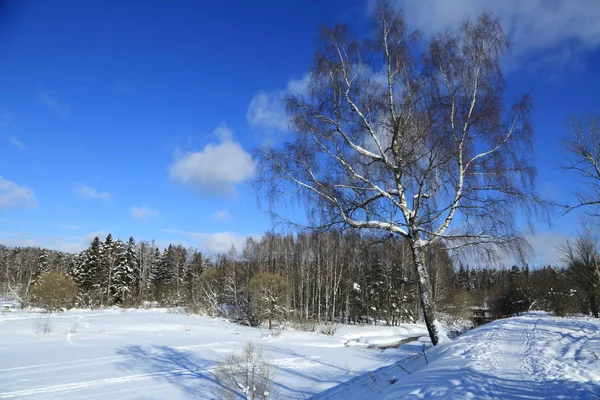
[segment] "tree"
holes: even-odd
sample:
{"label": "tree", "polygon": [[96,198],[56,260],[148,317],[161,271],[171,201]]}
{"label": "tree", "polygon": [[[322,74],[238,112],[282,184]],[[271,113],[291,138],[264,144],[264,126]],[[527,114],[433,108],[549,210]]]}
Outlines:
{"label": "tree", "polygon": [[218,305],[221,299],[223,283],[223,271],[216,268],[211,268],[203,271],[199,279],[198,287],[201,307],[203,307],[205,312],[211,316],[216,316],[218,311]]}
{"label": "tree", "polygon": [[[116,240],[113,245],[114,261],[114,267],[113,276],[110,289],[113,303],[122,304],[126,304],[129,300],[134,290],[135,280],[135,260],[128,257],[134,257],[129,250],[130,246],[126,250],[124,243],[120,240]],[[132,244],[133,248],[135,248],[135,243]]]}
{"label": "tree", "polygon": [[31,304],[42,307],[49,311],[55,311],[63,308],[67,308],[71,306],[77,292],[77,286],[70,276],[56,272],[51,272],[42,275],[34,285],[30,292],[30,300]]}
{"label": "tree", "polygon": [[499,60],[508,46],[508,40],[498,20],[486,14],[479,15],[475,21],[465,21],[454,31],[449,31],[432,39],[422,57],[414,54],[418,32],[408,33],[403,15],[381,1],[374,11],[372,39],[364,41],[353,40],[347,27],[324,28],[321,37],[322,48],[316,53],[307,88],[303,94],[290,97],[287,104],[294,139],[279,146],[264,147],[256,153],[259,173],[255,183],[268,199],[274,214],[285,194],[294,193],[293,200],[307,205],[309,226],[313,228],[358,228],[403,237],[409,242],[419,289],[422,312],[433,344],[438,343],[431,286],[424,253],[434,242],[449,250],[481,250],[481,254],[491,257],[508,250],[523,256],[528,246],[516,223],[515,210],[522,209],[526,217],[535,207],[534,168],[531,156],[530,100],[526,95],[510,106],[504,103],[504,82]]}
{"label": "tree", "polygon": [[567,264],[570,272],[579,290],[583,292],[587,310],[596,318],[600,317],[600,253],[598,247],[598,240],[589,231],[580,235],[574,240],[567,241],[561,249],[562,251],[563,259]]}
{"label": "tree", "polygon": [[272,319],[285,315],[288,311],[290,288],[284,277],[274,274],[266,272],[262,272],[253,276],[248,285],[252,300],[252,313],[257,316],[268,320],[268,329],[272,329]]}
{"label": "tree", "polygon": [[577,202],[573,205],[564,205],[567,212],[582,207],[588,210],[593,216],[598,216],[598,208],[600,205],[600,115],[593,114],[586,117],[572,117],[568,119],[566,132],[563,137],[562,142],[560,147],[564,158],[562,165],[564,169],[572,171],[577,175],[582,185],[574,192]]}
{"label": "tree", "polygon": [[50,269],[49,256],[47,249],[43,249],[40,253],[37,271],[38,276],[45,274],[50,272],[51,268]]}

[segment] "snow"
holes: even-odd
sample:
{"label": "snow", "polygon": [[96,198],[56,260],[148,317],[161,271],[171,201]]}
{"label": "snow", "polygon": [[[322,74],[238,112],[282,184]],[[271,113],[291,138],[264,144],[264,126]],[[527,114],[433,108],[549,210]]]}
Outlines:
{"label": "snow", "polygon": [[414,342],[400,348],[404,353],[396,365],[384,367],[315,396],[314,400],[393,399],[596,399],[600,397],[600,320],[580,317],[558,318],[542,313],[532,313],[527,315],[495,321],[468,332],[451,341],[439,345],[424,352],[422,347]]}
{"label": "snow", "polygon": [[[215,382],[212,373],[217,362],[251,341],[262,349],[276,367],[272,398],[327,400],[400,399],[600,399],[600,321],[581,317],[555,318],[542,312],[491,322],[431,349],[424,324],[407,324],[396,327],[340,325],[334,336],[288,330],[272,336],[267,330],[240,326],[221,319],[184,315],[178,309],[112,310],[72,310],[64,313],[48,315],[21,311],[0,315],[0,399],[185,399],[214,399]],[[50,327],[50,333],[43,334],[44,327]]]}
{"label": "snow", "polygon": [[[240,326],[221,319],[185,315],[178,309],[122,310],[116,308],[107,310],[74,310],[50,315],[23,311],[0,315],[0,399],[111,399],[214,399],[215,382],[212,373],[216,363],[232,352],[237,351],[250,341],[261,348],[276,366],[273,398],[307,398],[382,367],[391,365],[409,353],[402,348],[381,350],[345,345],[349,340],[374,340],[385,338],[390,341],[426,334],[425,326],[409,324],[397,327],[381,326],[341,326],[333,337],[317,333],[286,330],[272,337],[267,330]],[[48,327],[50,332],[42,333]]]}
{"label": "snow", "polygon": [[433,323],[437,333],[438,337],[438,344],[441,344],[449,342],[450,340],[448,336],[446,328],[436,319],[434,319]]}

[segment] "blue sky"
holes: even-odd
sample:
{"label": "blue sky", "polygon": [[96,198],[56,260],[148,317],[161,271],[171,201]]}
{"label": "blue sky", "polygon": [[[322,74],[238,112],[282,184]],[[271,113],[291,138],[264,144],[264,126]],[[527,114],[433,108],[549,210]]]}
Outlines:
{"label": "blue sky", "polygon": [[[0,217],[0,243],[12,245],[41,245],[69,251],[81,250],[95,234],[110,232],[121,238],[155,239],[161,244],[173,242],[196,246],[207,252],[225,251],[233,244],[240,245],[248,235],[259,235],[272,227],[266,211],[258,207],[255,194],[245,181],[253,175],[252,150],[263,143],[284,138],[288,133],[279,100],[285,94],[300,90],[312,59],[318,27],[323,24],[345,23],[362,33],[367,28],[371,3],[364,1],[263,1],[249,2],[145,1],[7,0],[0,10]],[[409,25],[431,34],[446,28],[477,9],[488,8],[502,17],[514,43],[505,61],[506,76],[511,93],[531,92],[536,102],[533,115],[540,192],[555,200],[568,201],[574,178],[557,168],[557,136],[563,131],[565,116],[599,110],[600,72],[600,3],[591,0],[578,2],[533,0],[500,2],[467,0],[445,1],[427,0],[419,2],[395,2],[404,8]],[[552,228],[540,223],[532,242],[538,254],[534,264],[555,260],[554,245],[577,233],[577,213],[555,219]]]}

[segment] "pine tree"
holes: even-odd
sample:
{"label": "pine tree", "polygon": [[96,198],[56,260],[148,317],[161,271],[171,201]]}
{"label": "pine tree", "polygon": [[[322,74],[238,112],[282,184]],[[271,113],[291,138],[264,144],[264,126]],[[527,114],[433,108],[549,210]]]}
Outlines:
{"label": "pine tree", "polygon": [[126,258],[129,269],[132,271],[132,291],[136,292],[139,287],[141,280],[141,274],[140,261],[137,246],[133,237],[130,237],[127,243],[126,250]]}
{"label": "pine tree", "polygon": [[99,300],[99,290],[101,282],[100,255],[101,257],[101,243],[98,237],[95,237],[91,243],[88,249],[83,250],[73,261],[70,265],[69,272],[81,292],[81,299],[84,304],[91,305],[96,304]]}
{"label": "pine tree", "polygon": [[134,270],[132,266],[128,261],[127,255],[127,251],[124,244],[121,240],[116,240],[112,247],[112,256],[114,260],[113,276],[111,282],[110,292],[112,296],[112,302],[118,304],[123,304],[128,301],[133,291],[135,278],[134,275]]}
{"label": "pine tree", "polygon": [[48,251],[44,248],[40,253],[37,266],[37,275],[38,279],[41,276],[50,272],[50,268],[49,257]]}
{"label": "pine tree", "polygon": [[367,273],[366,280],[366,288],[368,300],[368,307],[367,314],[372,316],[376,324],[380,316],[385,296],[384,289],[385,291],[385,281],[381,259],[376,254],[372,260],[371,265]]}
{"label": "pine tree", "polygon": [[106,304],[110,303],[111,294],[110,292],[113,285],[114,270],[116,266],[115,242],[114,241],[111,233],[109,233],[102,244],[101,249],[100,265],[101,273],[101,277],[100,288],[103,293],[102,302]]}
{"label": "pine tree", "polygon": [[161,255],[160,250],[157,246],[154,251],[154,256],[151,265],[148,282],[152,284],[155,288],[160,282],[160,273],[159,273],[161,261]]}
{"label": "pine tree", "polygon": [[186,266],[185,274],[184,279],[184,284],[188,301],[194,304],[196,303],[196,295],[198,280],[203,271],[203,258],[202,253],[198,251],[194,251],[194,252]]}

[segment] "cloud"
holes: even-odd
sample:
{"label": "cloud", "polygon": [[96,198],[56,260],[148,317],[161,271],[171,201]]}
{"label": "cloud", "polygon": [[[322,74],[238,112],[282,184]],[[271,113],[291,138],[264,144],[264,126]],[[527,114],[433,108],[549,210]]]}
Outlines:
{"label": "cloud", "polygon": [[213,220],[218,221],[225,221],[230,219],[231,217],[231,215],[228,210],[222,209],[224,210],[218,210],[213,213],[212,218]]}
{"label": "cloud", "polygon": [[248,107],[246,115],[246,120],[251,127],[269,131],[287,132],[289,129],[289,124],[285,109],[285,98],[291,95],[300,95],[306,91],[310,78],[310,74],[306,74],[300,79],[291,79],[284,90],[276,90],[268,92],[260,91],[253,96]]}
{"label": "cloud", "polygon": [[40,85],[37,92],[37,96],[42,105],[51,111],[62,117],[69,115],[70,111],[70,105],[66,102],[61,101],[57,98],[55,93],[47,90]]}
{"label": "cloud", "polygon": [[482,11],[490,11],[501,18],[504,28],[511,38],[510,63],[513,67],[529,66],[556,69],[563,68],[567,62],[577,64],[587,52],[600,46],[600,26],[597,22],[600,14],[600,1],[520,0],[456,0],[452,1],[438,0],[423,0],[419,1],[397,0],[394,2],[402,8],[411,28],[424,29],[426,34],[438,33],[448,28],[455,27],[464,18]]}
{"label": "cloud", "polygon": [[532,263],[534,267],[540,267],[548,265],[557,266],[561,266],[563,262],[561,257],[560,246],[564,244],[568,238],[565,234],[549,231],[541,231],[536,233],[533,235],[529,235],[527,238],[535,253],[533,263]]}
{"label": "cloud", "polygon": [[36,207],[36,201],[34,191],[27,187],[19,185],[0,176],[0,209],[7,208],[31,208]]}
{"label": "cloud", "polygon": [[147,207],[149,206],[144,205],[139,207],[134,205],[130,209],[131,214],[134,219],[139,220],[146,220],[152,217],[157,217],[159,214],[158,210]]}
{"label": "cloud", "polygon": [[9,139],[12,145],[22,150],[26,150],[26,146],[20,141],[14,137],[10,137]]}
{"label": "cloud", "polygon": [[2,231],[0,234],[0,242],[6,246],[39,247],[70,253],[78,253],[87,248],[88,248],[93,238],[98,236],[102,241],[109,232],[101,231],[97,231],[78,236],[68,236],[54,235],[50,237],[34,237],[28,234],[21,232]]}
{"label": "cloud", "polygon": [[182,236],[193,242],[192,244],[201,251],[212,256],[227,253],[233,245],[239,253],[241,251],[248,237],[260,238],[260,235],[256,234],[243,235],[233,232],[202,233],[170,229],[165,229],[161,232]]}
{"label": "cloud", "polygon": [[231,131],[225,126],[221,126],[212,134],[222,139],[220,143],[206,145],[202,151],[185,153],[177,158],[173,165],[169,168],[171,180],[194,187],[201,193],[208,194],[228,195],[233,193],[236,185],[253,177],[255,169],[254,162],[250,154],[245,151],[237,142],[233,141]]}
{"label": "cloud", "polygon": [[80,197],[96,199],[109,200],[113,197],[113,194],[108,192],[99,191],[89,186],[79,186],[75,188],[75,194]]}

